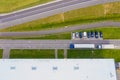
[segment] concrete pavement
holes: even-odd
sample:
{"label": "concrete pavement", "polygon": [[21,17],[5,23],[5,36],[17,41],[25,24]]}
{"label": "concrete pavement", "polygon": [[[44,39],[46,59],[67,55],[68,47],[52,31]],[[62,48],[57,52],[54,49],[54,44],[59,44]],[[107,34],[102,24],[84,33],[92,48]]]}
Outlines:
{"label": "concrete pavement", "polygon": [[36,31],[22,32],[2,32],[0,33],[0,37],[31,37],[35,36],[48,35],[46,34],[50,35],[48,34],[54,34],[59,33],[72,31],[81,29],[94,28],[106,26],[116,27],[116,26],[120,27],[120,22],[104,21],[106,22],[99,22],[95,23],[87,24],[82,25],[70,26],[66,28],[55,29],[51,30],[46,30]]}
{"label": "concrete pavement", "polygon": [[26,10],[21,12],[16,13],[4,16],[1,16],[0,19],[0,27],[1,29],[16,25],[31,21],[38,19],[47,17],[53,15],[65,12],[76,9],[81,8],[82,8],[95,5],[99,4],[103,4],[109,2],[113,2],[118,1],[120,0],[65,0],[57,2],[42,6],[31,9]]}
{"label": "concrete pavement", "polygon": [[67,58],[67,49],[64,49],[64,58]]}
{"label": "concrete pavement", "polygon": [[69,45],[70,43],[83,44],[113,44],[118,47],[116,48],[119,49],[120,49],[120,40],[0,40],[0,48],[2,49],[6,48],[15,49],[69,49]]}
{"label": "concrete pavement", "polygon": [[5,59],[8,59],[10,55],[10,48],[4,48],[3,51],[3,57],[1,58]]}
{"label": "concrete pavement", "polygon": [[0,40],[0,49],[3,49],[3,58],[9,58],[10,53],[10,49],[55,49],[55,58],[58,58],[58,51],[56,50],[61,49],[65,50],[64,51],[64,58],[67,58],[67,49],[69,49],[69,47],[70,43],[81,44],[96,44],[94,45],[103,44],[114,44],[115,48],[116,49],[120,49],[120,40]]}
{"label": "concrete pavement", "polygon": [[55,49],[55,57],[57,60],[58,56],[58,51],[59,50]]}
{"label": "concrete pavement", "polygon": [[69,41],[64,40],[66,41],[62,40],[50,40],[52,41],[48,40],[0,40],[1,41],[0,44],[0,48],[4,49],[4,48],[8,47],[6,48],[15,49],[60,49],[69,48],[69,44],[68,46],[69,42]]}
{"label": "concrete pavement", "polygon": [[117,70],[117,80],[120,80],[120,70]]}

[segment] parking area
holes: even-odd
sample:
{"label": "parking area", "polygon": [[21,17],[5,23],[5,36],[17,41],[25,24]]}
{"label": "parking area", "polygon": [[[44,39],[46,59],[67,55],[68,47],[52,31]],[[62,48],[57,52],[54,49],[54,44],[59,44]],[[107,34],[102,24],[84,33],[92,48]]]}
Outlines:
{"label": "parking area", "polygon": [[103,34],[100,30],[99,32],[97,31],[91,31],[87,32],[72,32],[71,35],[71,39],[74,40],[103,40]]}

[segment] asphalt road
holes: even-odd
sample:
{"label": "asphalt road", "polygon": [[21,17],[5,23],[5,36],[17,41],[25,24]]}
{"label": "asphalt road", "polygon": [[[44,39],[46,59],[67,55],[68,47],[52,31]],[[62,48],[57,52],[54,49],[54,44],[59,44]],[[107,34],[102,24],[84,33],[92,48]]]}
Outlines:
{"label": "asphalt road", "polygon": [[[73,4],[79,3],[87,1],[91,1],[89,0],[63,0],[65,1],[61,1],[50,4],[41,6],[39,7],[34,8],[20,12],[11,14],[10,15],[2,16],[1,15],[1,20],[2,22],[6,22],[12,20],[14,20],[18,18],[22,18],[28,16],[29,16],[40,13],[45,12],[50,10],[59,8]],[[69,3],[69,4],[68,5],[68,3]]]}
{"label": "asphalt road", "polygon": [[75,43],[79,44],[77,43],[82,44],[97,44],[95,45],[100,44],[113,44],[117,47],[115,48],[119,48],[120,50],[120,40],[88,40],[90,41],[86,40],[0,40],[0,48],[3,49],[9,48],[10,49],[69,49],[70,42],[71,43]]}
{"label": "asphalt road", "polygon": [[3,29],[1,28],[6,28],[12,26],[20,24],[34,20],[47,17],[53,15],[61,13],[72,10],[80,8],[82,8],[95,5],[99,4],[108,3],[106,2],[111,2],[120,1],[118,0],[63,0],[58,2],[57,2],[46,5],[41,6],[34,8],[30,9],[15,13],[3,16],[0,16],[0,28]]}
{"label": "asphalt road", "polygon": [[66,28],[55,29],[51,30],[45,30],[39,31],[25,32],[2,32],[0,33],[0,37],[29,37],[38,36],[50,34],[54,34],[59,33],[72,31],[81,29],[94,28],[98,27],[109,26],[113,27],[116,26],[120,27],[120,22],[117,22],[108,21],[104,22],[101,22],[89,24],[81,25],[74,26],[70,26]]}

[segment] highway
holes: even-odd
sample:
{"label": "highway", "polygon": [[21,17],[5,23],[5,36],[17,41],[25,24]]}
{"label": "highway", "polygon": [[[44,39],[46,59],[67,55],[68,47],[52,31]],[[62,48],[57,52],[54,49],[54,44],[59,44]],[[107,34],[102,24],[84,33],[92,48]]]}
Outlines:
{"label": "highway", "polygon": [[109,2],[115,2],[120,0],[63,0],[58,2],[57,2],[46,5],[41,6],[26,10],[20,12],[12,13],[14,14],[9,14],[4,16],[0,16],[0,29],[5,28],[16,25],[31,21],[38,19],[47,17],[53,15],[66,12],[72,10],[80,8],[82,8],[95,5],[100,4],[106,3]]}
{"label": "highway", "polygon": [[70,43],[85,44],[114,44],[115,46],[115,48],[120,49],[120,40],[88,40],[90,41],[86,40],[0,40],[0,48],[3,49],[9,48],[10,49],[69,49],[69,47]]}
{"label": "highway", "polygon": [[120,27],[120,22],[104,21],[106,22],[100,22],[88,24],[80,25],[73,26],[69,26],[66,28],[62,28],[58,29],[48,30],[34,31],[30,32],[31,31],[27,32],[2,32],[0,33],[0,37],[30,37],[37,36],[46,35],[59,33],[72,31],[77,30],[90,28],[94,28],[106,26],[116,27],[116,26]]}

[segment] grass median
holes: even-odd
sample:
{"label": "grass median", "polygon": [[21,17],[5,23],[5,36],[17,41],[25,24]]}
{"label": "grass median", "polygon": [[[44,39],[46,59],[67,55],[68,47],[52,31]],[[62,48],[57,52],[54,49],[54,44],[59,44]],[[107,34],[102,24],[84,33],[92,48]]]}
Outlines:
{"label": "grass median", "polygon": [[0,48],[0,58],[2,58],[3,52],[2,48],[1,50]]}
{"label": "grass median", "polygon": [[[99,28],[87,29],[79,30],[68,32],[51,35],[48,35],[36,38],[37,39],[71,39],[71,32],[79,32],[83,31],[81,32],[87,31],[85,32],[90,31],[102,31],[103,33],[103,38],[106,39],[120,39],[120,27],[101,27],[103,28]],[[30,39],[36,39],[34,37]],[[26,39],[27,39],[27,38],[26,37]],[[29,39],[29,38],[28,37],[28,39]]]}
{"label": "grass median", "polygon": [[37,5],[45,3],[52,1],[54,0],[0,0],[0,13],[5,13],[10,12],[21,9],[26,8]]}
{"label": "grass median", "polygon": [[120,62],[120,50],[68,50],[68,58],[77,58],[81,59],[88,58],[98,58],[96,59],[101,58],[103,58],[101,59],[106,58],[114,58],[116,62]]}
{"label": "grass median", "polygon": [[55,15],[42,19],[37,20],[30,22],[15,26],[0,30],[2,32],[9,32],[24,31],[35,31],[47,29],[53,29],[67,26],[79,24],[87,24],[95,22],[104,21],[111,20],[116,21],[120,21],[120,2],[113,2],[115,3],[110,3],[99,5],[94,6],[90,7],[84,8],[79,9],[70,11],[63,13]]}
{"label": "grass median", "polygon": [[[21,58],[26,58],[24,59],[29,58],[27,59],[31,58],[29,59],[34,58],[49,58],[47,59],[51,58],[55,58],[55,51],[53,50],[45,50],[31,49],[27,50],[29,49],[22,49],[24,50],[16,49],[18,50],[13,49],[12,51],[11,49],[10,58],[14,59],[12,58],[18,58],[16,59]],[[64,57],[63,54],[63,50],[58,50],[58,58],[63,58]]]}
{"label": "grass median", "polygon": [[26,39],[34,40],[38,40],[36,39],[40,40],[44,40],[44,39],[48,40],[52,40],[55,39],[53,40],[62,39],[71,39],[71,32],[79,32],[83,31],[81,32],[88,31],[102,31],[103,33],[103,38],[106,39],[120,39],[120,27],[114,26],[116,27],[112,27],[108,26],[106,27],[105,25],[104,27],[98,28],[87,29],[72,31],[68,32],[60,33],[53,34],[40,36],[34,37],[33,36],[29,37],[0,37],[2,39],[24,39],[28,40]]}

